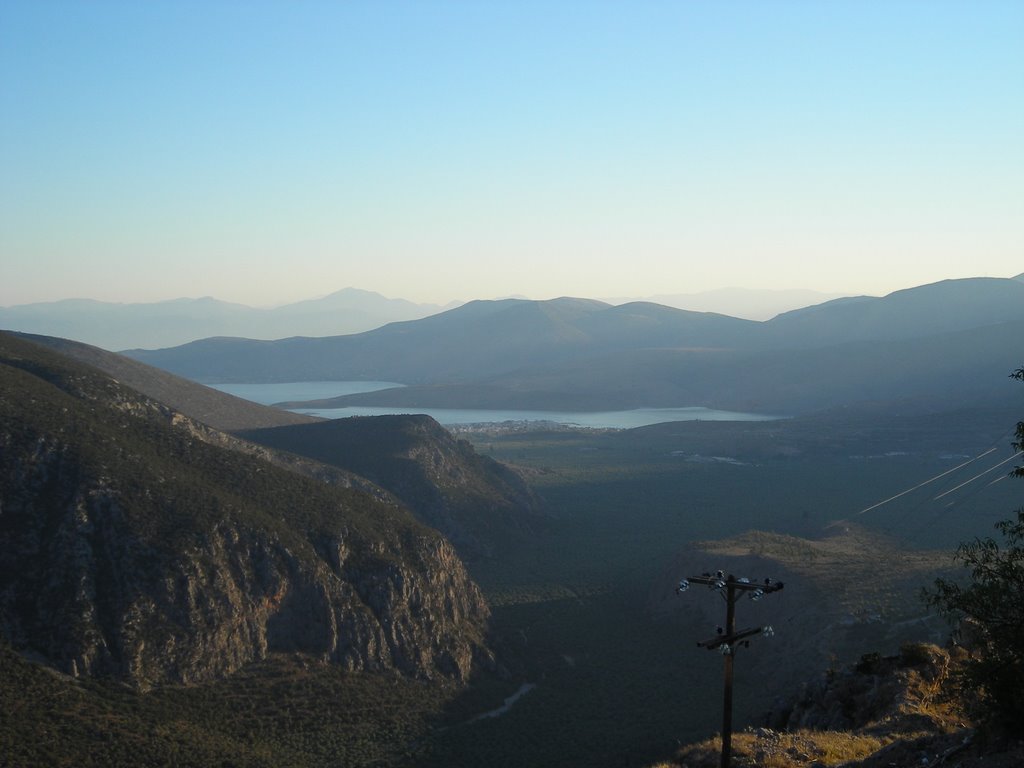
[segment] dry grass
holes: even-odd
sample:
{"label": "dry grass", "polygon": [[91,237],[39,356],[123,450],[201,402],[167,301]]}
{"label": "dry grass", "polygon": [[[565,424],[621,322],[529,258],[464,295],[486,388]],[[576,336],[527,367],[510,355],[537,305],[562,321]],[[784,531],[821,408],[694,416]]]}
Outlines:
{"label": "dry grass", "polygon": [[[873,736],[839,731],[818,731],[800,730],[792,733],[776,732],[766,728],[734,734],[732,741],[732,765],[736,768],[800,768],[813,764],[833,766],[864,758],[875,753],[892,740]],[[721,738],[716,737],[686,748],[679,754],[675,763],[664,763],[654,768],[717,768],[720,762]]]}

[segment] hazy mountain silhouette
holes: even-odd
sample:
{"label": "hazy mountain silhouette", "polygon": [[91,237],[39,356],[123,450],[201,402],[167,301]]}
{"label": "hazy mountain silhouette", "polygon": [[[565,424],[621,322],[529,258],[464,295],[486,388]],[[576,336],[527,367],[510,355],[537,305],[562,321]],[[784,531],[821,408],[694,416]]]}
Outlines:
{"label": "hazy mountain silhouette", "polygon": [[901,291],[879,298],[844,298],[758,322],[643,303],[616,306],[585,299],[479,301],[417,321],[395,323],[370,332],[348,336],[263,342],[243,339],[209,339],[166,350],[128,352],[134,358],[200,381],[387,380],[414,385],[403,389],[353,395],[316,405],[372,404],[411,407],[486,407],[596,410],[648,406],[699,405],[744,410],[792,413],[856,401],[921,396],[967,401],[995,389],[1016,362],[1017,342],[1024,328],[1024,282],[1014,279],[977,278],[946,281]]}
{"label": "hazy mountain silhouette", "polygon": [[540,364],[653,346],[739,346],[757,329],[758,323],[705,313],[695,313],[642,303],[613,306],[589,299],[562,298],[546,301],[519,300],[477,301],[416,321],[396,323],[362,334],[321,338],[294,338],[271,342],[226,338],[206,339],[163,351],[129,350],[126,355],[199,381],[384,380],[406,383],[449,383],[464,380],[474,380]]}
{"label": "hazy mountain silhouette", "polygon": [[807,346],[857,341],[906,339],[987,326],[1024,317],[1024,285],[1017,279],[973,278],[944,281],[895,292],[881,298],[842,298],[816,306],[792,311],[777,317],[765,325],[772,340],[778,346]]}
{"label": "hazy mountain silhouette", "polygon": [[767,320],[781,313],[804,307],[811,306],[842,297],[844,294],[797,289],[782,290],[749,289],[743,288],[725,288],[691,293],[658,294],[644,297],[620,298],[605,298],[609,303],[618,304],[642,301],[655,303],[679,309],[702,312],[713,312],[751,320]]}
{"label": "hazy mountain silhouette", "polygon": [[420,318],[443,310],[440,306],[415,303],[353,288],[346,288],[322,298],[302,301],[270,309],[260,309],[207,297],[196,299],[184,298],[152,303],[112,303],[83,299],[0,307],[0,328],[77,340],[111,350],[133,347],[160,347],[177,345],[197,339],[223,335],[235,335],[261,339],[277,339],[296,335],[319,336],[362,332],[396,321]]}

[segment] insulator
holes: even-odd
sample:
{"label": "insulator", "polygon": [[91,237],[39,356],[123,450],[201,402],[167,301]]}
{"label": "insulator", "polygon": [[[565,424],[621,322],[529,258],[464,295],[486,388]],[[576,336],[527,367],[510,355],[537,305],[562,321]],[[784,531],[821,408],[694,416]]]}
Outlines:
{"label": "insulator", "polygon": [[684,578],[684,579],[680,580],[677,591],[682,592],[688,589],[690,585],[688,580]]}
{"label": "insulator", "polygon": [[721,655],[730,655],[732,651],[731,647],[727,644],[722,644],[719,648]]}
{"label": "insulator", "polygon": [[763,628],[762,634],[767,637],[771,637],[775,635],[772,625],[768,625]]}
{"label": "insulator", "polygon": [[762,589],[757,589],[752,592],[750,596],[752,601],[759,601],[763,597],[765,593]]}

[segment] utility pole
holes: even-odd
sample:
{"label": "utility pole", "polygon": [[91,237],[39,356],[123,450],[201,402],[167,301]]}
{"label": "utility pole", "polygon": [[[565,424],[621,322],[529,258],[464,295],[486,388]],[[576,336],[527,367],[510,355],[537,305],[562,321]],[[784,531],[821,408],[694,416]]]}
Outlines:
{"label": "utility pole", "polygon": [[720,570],[714,575],[707,573],[682,579],[676,589],[677,594],[687,590],[691,584],[701,584],[719,592],[726,601],[726,627],[719,627],[717,635],[709,640],[698,642],[698,647],[704,647],[710,650],[717,650],[724,655],[724,685],[721,768],[730,768],[731,756],[732,715],[734,656],[739,646],[749,647],[749,638],[762,633],[769,637],[775,634],[771,626],[748,628],[737,631],[735,627],[735,607],[738,600],[747,593],[753,601],[760,600],[764,595],[781,590],[785,584],[766,578],[761,585],[744,578],[737,579],[732,573],[727,576]]}

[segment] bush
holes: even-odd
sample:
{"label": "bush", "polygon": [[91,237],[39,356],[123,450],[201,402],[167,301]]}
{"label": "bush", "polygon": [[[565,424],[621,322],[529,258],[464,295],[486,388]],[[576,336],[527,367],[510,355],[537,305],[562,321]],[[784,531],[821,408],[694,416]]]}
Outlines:
{"label": "bush", "polygon": [[928,643],[912,642],[901,644],[899,662],[901,666],[908,667],[920,666],[934,662],[936,652],[934,646]]}

